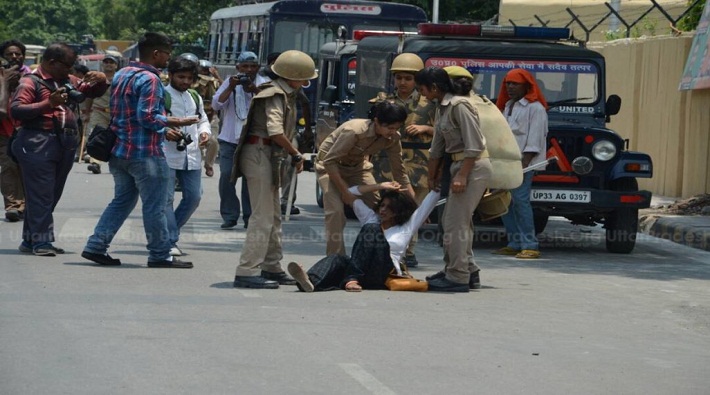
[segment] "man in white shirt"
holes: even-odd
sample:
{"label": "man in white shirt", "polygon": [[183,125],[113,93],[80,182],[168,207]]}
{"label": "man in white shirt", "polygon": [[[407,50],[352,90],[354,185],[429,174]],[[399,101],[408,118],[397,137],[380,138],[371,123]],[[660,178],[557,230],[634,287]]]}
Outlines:
{"label": "man in white shirt", "polygon": [[[224,81],[215,94],[212,101],[212,108],[216,111],[222,111],[222,127],[218,138],[219,144],[219,153],[220,175],[219,181],[220,213],[223,219],[222,229],[230,229],[236,226],[240,213],[240,202],[236,192],[236,182],[230,181],[233,159],[242,130],[243,125],[247,117],[250,104],[254,95],[259,92],[258,86],[269,81],[262,76],[258,75],[259,67],[258,57],[252,52],[245,51],[239,55],[236,67],[238,74],[230,76]],[[241,204],[243,222],[246,229],[251,211],[248,190],[245,179],[242,177]]]}
{"label": "man in white shirt", "polygon": [[[513,69],[507,73],[502,85],[497,104],[503,113],[511,128],[521,151],[523,168],[546,161],[546,139],[548,131],[547,103],[534,77],[527,71],[523,69]],[[526,172],[521,186],[510,191],[512,196],[512,200],[507,214],[502,217],[508,238],[507,246],[493,252],[493,254],[514,256],[519,259],[536,259],[540,257],[539,244],[535,234],[533,211],[530,202],[530,193],[532,185],[533,172]]]}
{"label": "man in white shirt", "polygon": [[[168,137],[173,137],[164,142],[164,151],[170,171],[168,186],[168,198],[165,212],[167,219],[171,247],[170,254],[174,256],[181,256],[182,252],[177,245],[180,230],[185,224],[197,208],[200,202],[202,193],[201,180],[201,146],[207,143],[211,135],[210,126],[201,97],[196,91],[189,89],[197,76],[197,64],[185,58],[177,58],[170,61],[168,68],[170,84],[165,88],[166,94],[166,109],[169,116],[180,117],[194,117],[200,119],[196,124],[184,126],[179,129],[170,129],[167,133]],[[182,188],[182,197],[177,207],[173,208],[175,184],[177,178]]]}

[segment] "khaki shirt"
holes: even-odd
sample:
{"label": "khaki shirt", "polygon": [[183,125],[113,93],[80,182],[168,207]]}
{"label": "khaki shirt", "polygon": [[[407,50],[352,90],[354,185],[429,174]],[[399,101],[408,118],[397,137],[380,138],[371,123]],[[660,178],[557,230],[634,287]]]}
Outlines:
{"label": "khaki shirt", "polygon": [[440,103],[437,109],[435,123],[435,131],[429,156],[434,159],[440,158],[446,153],[456,153],[463,152],[465,158],[478,158],[486,148],[485,139],[482,134],[477,110],[471,105],[466,97],[458,96],[447,93]]}
{"label": "khaki shirt", "polygon": [[110,84],[108,90],[100,97],[88,100],[90,105],[90,112],[88,125],[90,133],[93,127],[99,125],[104,127],[108,126],[110,119],[109,103],[110,99]]}
{"label": "khaki shirt", "polygon": [[278,79],[270,83],[273,87],[268,89],[275,89],[277,92],[282,91],[285,95],[278,94],[272,94],[267,97],[261,98],[262,93],[269,94],[265,90],[254,98],[251,105],[254,107],[254,117],[250,120],[251,124],[247,126],[249,130],[249,135],[253,135],[265,138],[282,134],[291,142],[296,129],[297,115],[295,108],[297,91],[291,87],[282,79]]}
{"label": "khaki shirt", "polygon": [[327,172],[338,171],[338,166],[354,167],[364,164],[369,156],[382,150],[386,150],[391,166],[393,178],[401,184],[408,185],[409,181],[404,168],[401,153],[400,134],[396,134],[389,139],[376,135],[374,128],[374,123],[367,119],[354,119],[345,123],[335,130],[321,143],[317,158],[317,167],[321,167]]}

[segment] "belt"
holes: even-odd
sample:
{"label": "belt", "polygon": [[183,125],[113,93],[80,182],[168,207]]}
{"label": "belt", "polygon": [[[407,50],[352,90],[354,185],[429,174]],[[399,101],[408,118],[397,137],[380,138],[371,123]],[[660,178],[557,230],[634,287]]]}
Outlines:
{"label": "belt", "polygon": [[247,136],[244,142],[246,144],[257,144],[261,143],[263,145],[270,145],[272,144],[272,140],[268,138],[265,138],[254,135],[250,135],[248,136]]}
{"label": "belt", "polygon": [[[464,152],[462,151],[463,152],[450,153],[451,157],[454,162],[461,161],[465,159]],[[486,148],[479,156],[479,157],[473,159],[478,159],[487,158],[490,156]]]}
{"label": "belt", "polygon": [[420,149],[422,150],[431,148],[431,143],[413,142],[401,142],[401,145],[402,149]]}

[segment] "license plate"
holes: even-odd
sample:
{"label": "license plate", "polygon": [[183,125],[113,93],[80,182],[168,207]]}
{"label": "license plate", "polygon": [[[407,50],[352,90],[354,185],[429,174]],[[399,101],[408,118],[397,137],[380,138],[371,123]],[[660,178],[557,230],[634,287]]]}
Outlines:
{"label": "license plate", "polygon": [[530,195],[530,201],[549,202],[583,203],[589,203],[591,200],[591,191],[569,190],[558,190],[532,189]]}

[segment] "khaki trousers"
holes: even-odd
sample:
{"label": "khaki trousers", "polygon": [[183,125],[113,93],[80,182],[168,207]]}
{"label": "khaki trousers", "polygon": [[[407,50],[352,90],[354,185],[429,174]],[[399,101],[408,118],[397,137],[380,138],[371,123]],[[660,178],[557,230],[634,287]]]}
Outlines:
{"label": "khaki trousers", "polygon": [[[336,186],[330,179],[327,173],[319,171],[318,176],[318,181],[323,194],[323,199],[325,218],[326,255],[337,254],[345,255],[345,250],[343,236],[343,232],[346,221],[344,210],[344,204],[340,193]],[[372,166],[369,162],[359,166],[339,166],[339,172],[341,176],[349,186],[362,185],[371,185],[376,183],[372,173]],[[363,201],[370,207],[374,207],[379,195],[376,193],[369,193],[362,196]]]}
{"label": "khaki trousers", "polygon": [[[465,191],[461,193],[454,193],[450,191],[444,211],[443,218],[443,225],[444,231],[443,242],[446,279],[458,283],[468,283],[470,274],[480,269],[474,260],[472,247],[473,243],[473,229],[472,216],[486,189],[491,176],[491,165],[489,159],[485,158],[477,160],[467,179],[467,186]],[[451,167],[452,178],[456,175],[463,162],[454,162]]]}
{"label": "khaki trousers", "polygon": [[9,138],[8,136],[0,136],[0,190],[3,196],[5,210],[17,210],[24,213],[25,207],[25,199],[23,182],[19,166],[9,157],[7,153]]}
{"label": "khaki trousers", "polygon": [[213,167],[215,163],[218,154],[219,148],[219,143],[216,134],[212,134],[203,148],[202,146],[204,165],[206,167]]}
{"label": "khaki trousers", "polygon": [[258,276],[261,270],[276,273],[283,272],[280,262],[283,256],[281,240],[282,236],[281,217],[278,186],[273,186],[272,177],[271,147],[260,144],[246,144],[241,152],[240,165],[249,187],[249,195],[252,210],[244,244],[236,272],[236,276]]}

